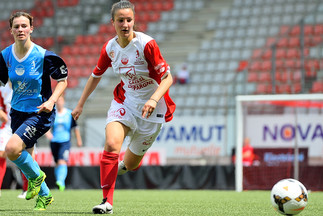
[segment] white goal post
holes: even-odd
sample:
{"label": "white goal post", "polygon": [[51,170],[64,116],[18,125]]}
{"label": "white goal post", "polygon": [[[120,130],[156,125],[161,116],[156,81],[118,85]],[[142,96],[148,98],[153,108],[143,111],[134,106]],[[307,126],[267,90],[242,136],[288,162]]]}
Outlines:
{"label": "white goal post", "polygon": [[[236,152],[235,175],[235,179],[236,191],[239,192],[243,191],[243,172],[242,153],[242,149],[244,134],[245,127],[244,122],[244,110],[243,103],[250,102],[254,102],[277,101],[312,101],[310,100],[317,101],[323,101],[323,94],[283,94],[279,95],[240,95],[236,96],[236,133],[235,131],[236,137]],[[298,168],[294,166],[295,170]],[[295,153],[295,159],[296,157],[296,151]],[[294,147],[297,149],[297,146]]]}

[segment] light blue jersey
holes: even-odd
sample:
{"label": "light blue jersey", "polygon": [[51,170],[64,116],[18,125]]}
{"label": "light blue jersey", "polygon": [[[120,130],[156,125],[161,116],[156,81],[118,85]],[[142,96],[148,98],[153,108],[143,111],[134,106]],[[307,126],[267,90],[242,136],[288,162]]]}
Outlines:
{"label": "light blue jersey", "polygon": [[56,113],[56,117],[55,120],[53,128],[52,126],[52,131],[53,137],[51,141],[52,142],[62,143],[65,142],[69,142],[71,138],[71,129],[77,126],[76,122],[73,118],[71,114],[72,110],[65,108],[63,112],[64,113]]}
{"label": "light blue jersey", "polygon": [[48,51],[41,47],[33,43],[27,54],[20,60],[14,53],[14,44],[13,44],[2,51],[0,57],[0,84],[5,84],[9,78],[12,83],[13,94],[11,102],[12,108],[18,111],[29,113],[34,113],[38,111],[37,107],[49,99],[52,93],[50,78],[50,76],[57,81],[67,79],[67,69],[63,60],[53,52]]}

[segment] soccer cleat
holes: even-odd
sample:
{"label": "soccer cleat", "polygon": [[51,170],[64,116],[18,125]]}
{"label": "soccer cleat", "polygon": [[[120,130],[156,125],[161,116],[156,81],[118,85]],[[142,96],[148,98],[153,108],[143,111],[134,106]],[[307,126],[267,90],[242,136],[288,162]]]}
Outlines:
{"label": "soccer cleat", "polygon": [[43,196],[39,195],[36,201],[36,206],[35,204],[34,210],[39,211],[47,210],[46,209],[46,207],[51,204],[54,200],[54,199],[50,192],[49,191],[49,195],[47,196]]}
{"label": "soccer cleat", "polygon": [[93,212],[93,214],[113,214],[113,212],[112,205],[110,203],[106,202],[107,200],[107,198],[104,198],[101,204],[94,206],[92,210]]}
{"label": "soccer cleat", "polygon": [[128,171],[124,163],[124,161],[120,161],[118,165],[118,175],[122,175],[128,172]]}
{"label": "soccer cleat", "polygon": [[22,193],[17,196],[18,198],[25,199],[26,197],[27,191],[22,191]]}
{"label": "soccer cleat", "polygon": [[42,182],[45,180],[46,176],[44,172],[40,170],[40,174],[37,178],[33,179],[29,179],[28,182],[28,189],[26,195],[26,200],[29,200],[33,198],[39,193]]}
{"label": "soccer cleat", "polygon": [[65,189],[65,185],[62,184],[58,181],[56,181],[56,185],[57,185],[60,191],[64,191]]}

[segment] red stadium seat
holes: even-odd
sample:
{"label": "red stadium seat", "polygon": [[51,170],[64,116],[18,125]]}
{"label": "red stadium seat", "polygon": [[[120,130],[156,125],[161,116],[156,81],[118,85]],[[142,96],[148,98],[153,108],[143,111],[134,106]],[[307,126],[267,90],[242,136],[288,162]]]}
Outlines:
{"label": "red stadium seat", "polygon": [[274,37],[269,37],[268,39],[267,37],[266,46],[268,47],[272,46],[276,41],[276,38]]}
{"label": "red stadium seat", "polygon": [[238,72],[240,72],[246,69],[248,65],[248,61],[243,60],[239,62],[239,65],[237,69],[235,70]]}
{"label": "red stadium seat", "polygon": [[97,63],[98,59],[98,57],[96,56],[87,56],[86,63],[87,66],[90,67],[95,67]]}
{"label": "red stadium seat", "polygon": [[70,46],[66,45],[67,46],[63,46],[62,49],[61,54],[64,55],[71,55],[72,54],[71,51]]}
{"label": "red stadium seat", "polygon": [[276,70],[283,69],[284,67],[284,61],[279,59],[276,59],[275,63],[276,67]]}
{"label": "red stadium seat", "polygon": [[271,80],[271,73],[269,72],[262,72],[260,73],[259,74],[259,81],[262,82],[271,82],[272,78]]}
{"label": "red stadium seat", "polygon": [[280,35],[284,35],[287,34],[290,28],[290,26],[286,26],[284,25],[280,27],[280,32],[279,33]]}
{"label": "red stadium seat", "polygon": [[281,84],[277,86],[276,91],[278,93],[288,93],[288,94],[292,93],[292,89],[290,84]]}
{"label": "red stadium seat", "polygon": [[173,1],[167,1],[163,2],[163,6],[162,4],[163,8],[161,8],[165,11],[167,11],[171,10],[174,6],[174,5]]}
{"label": "red stadium seat", "polygon": [[255,49],[254,51],[253,49],[252,58],[253,59],[255,59],[260,58],[260,57],[262,53],[262,49]]}
{"label": "red stadium seat", "polygon": [[296,47],[300,47],[300,41],[299,37],[290,37],[288,42],[288,46],[293,48]]}
{"label": "red stadium seat", "polygon": [[153,8],[153,3],[150,1],[146,1],[143,5],[144,11],[148,11],[147,12],[155,10]]}
{"label": "red stadium seat", "polygon": [[316,24],[314,27],[314,29],[313,34],[318,36],[322,36],[323,34],[323,24]]}
{"label": "red stadium seat", "polygon": [[288,45],[288,38],[285,37],[280,39],[279,40],[277,44],[277,47],[287,47]]}
{"label": "red stadium seat", "polygon": [[268,94],[272,93],[272,85],[270,84],[262,83],[258,83],[256,88],[256,92],[254,93],[259,94]]}
{"label": "red stadium seat", "polygon": [[152,5],[153,10],[159,12],[163,10],[163,3],[161,2],[156,1],[154,2],[153,3],[153,7]]}
{"label": "red stadium seat", "polygon": [[272,55],[272,50],[270,49],[266,49],[262,54],[262,58],[265,59],[271,59]]}
{"label": "red stadium seat", "polygon": [[102,46],[101,45],[97,45],[95,44],[90,46],[89,47],[89,53],[87,54],[92,55],[99,56]]}
{"label": "red stadium seat", "polygon": [[286,56],[286,49],[277,49],[276,52],[276,58],[280,59],[284,59]]}
{"label": "red stadium seat", "polygon": [[299,58],[300,56],[300,54],[299,49],[288,49],[286,55],[287,58]]}
{"label": "red stadium seat", "polygon": [[88,35],[84,37],[84,43],[87,45],[91,45],[96,43],[96,38],[95,40],[96,36],[97,35]]}
{"label": "red stadium seat", "polygon": [[313,35],[314,31],[314,26],[310,25],[305,25],[304,28],[304,32],[305,36],[312,35]]}
{"label": "red stadium seat", "polygon": [[74,88],[78,86],[78,78],[74,78],[72,77],[68,79],[68,88]]}
{"label": "red stadium seat", "polygon": [[160,18],[160,12],[155,11],[155,12],[150,13],[149,20],[149,21],[153,22],[157,22]]}
{"label": "red stadium seat", "polygon": [[80,51],[80,55],[89,55],[90,51],[90,46],[86,44],[87,45],[82,45],[79,47]]}
{"label": "red stadium seat", "polygon": [[315,93],[319,93],[323,92],[323,82],[321,81],[314,81],[312,85],[311,92]]}
{"label": "red stadium seat", "polygon": [[292,79],[294,82],[298,82],[301,81],[302,75],[301,70],[295,70],[292,74]]}
{"label": "red stadium seat", "polygon": [[292,36],[299,36],[300,35],[300,31],[301,31],[300,25],[296,25],[294,26],[293,26],[289,34]]}
{"label": "red stadium seat", "polygon": [[272,64],[271,60],[267,60],[263,61],[261,65],[261,69],[262,71],[266,71],[267,72],[272,70]]}
{"label": "red stadium seat", "polygon": [[323,32],[321,36],[315,36],[311,38],[312,42],[311,40],[311,45],[314,46],[315,46],[322,43],[323,41],[323,37],[322,39]]}
{"label": "red stadium seat", "polygon": [[294,82],[292,87],[293,89],[293,93],[300,93],[302,91],[302,87],[301,83],[297,82],[295,84]]}
{"label": "red stadium seat", "polygon": [[250,82],[258,82],[258,72],[249,72],[248,75],[247,81]]}
{"label": "red stadium seat", "polygon": [[261,62],[259,61],[256,61],[252,62],[249,68],[248,67],[249,71],[255,72],[256,71],[260,71],[261,69]]}
{"label": "red stadium seat", "polygon": [[81,53],[80,46],[75,45],[77,46],[73,46],[69,49],[71,50],[71,55],[80,55]]}
{"label": "red stadium seat", "polygon": [[84,37],[86,36],[82,35],[77,35],[75,41],[75,45],[77,45],[84,44]]}

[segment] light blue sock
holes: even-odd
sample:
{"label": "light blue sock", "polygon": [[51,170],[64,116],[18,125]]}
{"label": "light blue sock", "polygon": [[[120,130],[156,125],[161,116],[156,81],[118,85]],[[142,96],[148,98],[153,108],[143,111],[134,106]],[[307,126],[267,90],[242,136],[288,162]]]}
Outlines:
{"label": "light blue sock", "polygon": [[12,162],[16,164],[19,169],[24,173],[27,178],[27,176],[30,178],[36,178],[40,175],[40,171],[39,166],[35,166],[35,164],[32,157],[27,151],[23,150],[21,154],[16,160],[12,161]]}
{"label": "light blue sock", "polygon": [[[44,196],[48,196],[49,194],[49,189],[45,181],[43,181],[43,184],[42,182],[40,190],[39,195]],[[35,167],[36,165],[39,169],[40,171],[40,168],[37,162],[35,161],[34,160]]]}
{"label": "light blue sock", "polygon": [[54,171],[54,173],[56,181],[57,181],[58,177],[58,168],[59,167],[55,166]]}
{"label": "light blue sock", "polygon": [[57,168],[57,175],[56,180],[62,184],[64,187],[65,185],[65,181],[67,176],[68,170],[67,165],[63,164],[65,165],[58,165]]}

